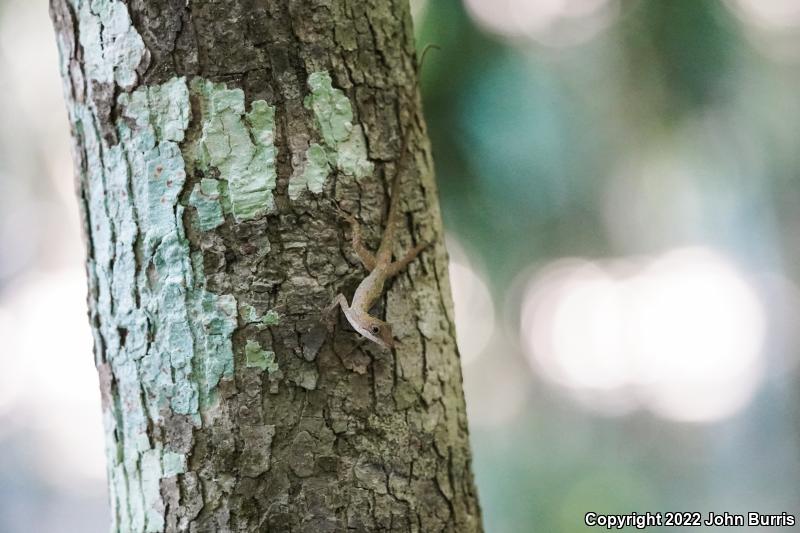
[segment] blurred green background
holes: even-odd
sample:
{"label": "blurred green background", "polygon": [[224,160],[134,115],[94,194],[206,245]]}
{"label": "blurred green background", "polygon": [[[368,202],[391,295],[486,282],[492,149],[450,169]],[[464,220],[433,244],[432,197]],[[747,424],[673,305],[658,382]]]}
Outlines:
{"label": "blurred green background", "polygon": [[[800,427],[798,366],[800,347],[800,241],[800,3],[795,0],[432,0],[412,2],[420,42],[441,45],[427,59],[422,84],[452,262],[451,270],[477,479],[487,533],[584,531],[584,512],[669,511],[800,513]],[[99,400],[84,309],[83,253],[71,175],[72,166],[54,42],[45,0],[0,0],[0,301],[0,532],[98,532],[107,530],[103,447]]]}

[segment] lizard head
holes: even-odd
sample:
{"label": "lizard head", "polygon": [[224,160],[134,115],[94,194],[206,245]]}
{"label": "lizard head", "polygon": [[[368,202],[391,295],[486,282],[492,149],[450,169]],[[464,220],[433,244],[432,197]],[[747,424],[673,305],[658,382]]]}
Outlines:
{"label": "lizard head", "polygon": [[391,325],[371,316],[367,315],[358,329],[360,333],[369,339],[386,348],[392,348],[395,343]]}
{"label": "lizard head", "polygon": [[344,313],[348,321],[356,331],[366,338],[386,348],[392,348],[396,344],[394,339],[391,325],[364,312],[359,311],[351,307],[345,307]]}

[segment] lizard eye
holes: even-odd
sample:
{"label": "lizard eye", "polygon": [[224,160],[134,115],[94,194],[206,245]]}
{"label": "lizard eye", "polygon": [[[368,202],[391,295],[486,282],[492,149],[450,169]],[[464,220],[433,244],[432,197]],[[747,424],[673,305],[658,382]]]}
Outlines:
{"label": "lizard eye", "polygon": [[372,333],[376,335],[380,332],[380,328],[376,325],[373,325],[370,329]]}

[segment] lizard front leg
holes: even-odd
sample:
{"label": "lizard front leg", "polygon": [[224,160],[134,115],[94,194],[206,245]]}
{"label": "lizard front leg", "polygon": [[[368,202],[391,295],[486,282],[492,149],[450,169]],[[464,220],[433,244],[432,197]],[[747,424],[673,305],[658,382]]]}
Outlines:
{"label": "lizard front leg", "polygon": [[334,299],[332,303],[325,309],[324,314],[326,323],[329,331],[333,331],[336,321],[337,316],[336,313],[338,305],[344,313],[349,307],[346,297],[343,294],[339,293]]}

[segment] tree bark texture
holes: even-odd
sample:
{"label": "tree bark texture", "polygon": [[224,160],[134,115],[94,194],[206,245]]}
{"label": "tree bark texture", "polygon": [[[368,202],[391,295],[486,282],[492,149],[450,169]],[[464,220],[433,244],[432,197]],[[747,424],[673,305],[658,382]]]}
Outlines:
{"label": "tree bark texture", "polygon": [[[89,307],[104,409],[113,531],[309,531],[480,532],[480,514],[471,472],[468,434],[437,195],[415,80],[412,25],[406,0],[50,0],[75,148],[74,156],[88,252]],[[391,351],[364,341],[341,320],[332,334],[322,324],[322,311],[339,291],[349,296],[364,275],[335,206],[361,217],[367,243],[376,249],[385,221],[391,179],[398,166],[404,131],[408,131],[411,158],[401,182],[404,221],[395,255],[422,240],[435,243],[390,285],[377,313],[392,324],[401,344]]]}

